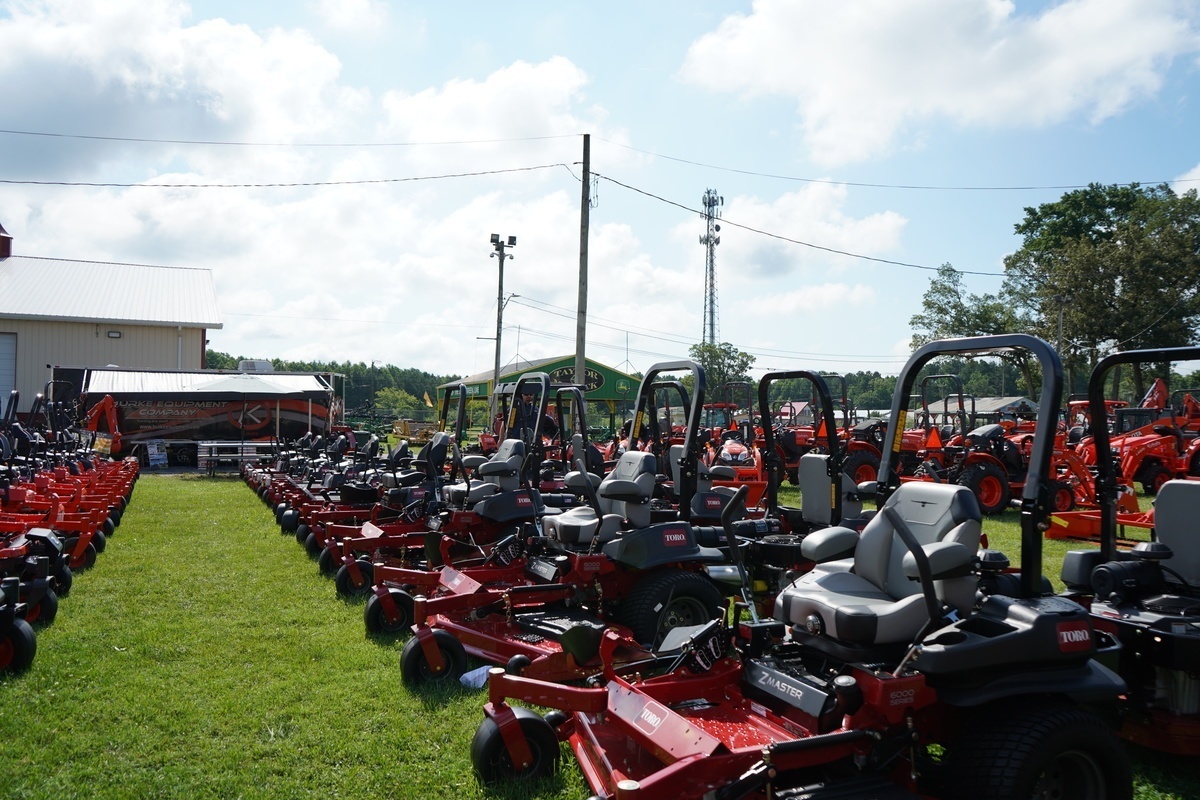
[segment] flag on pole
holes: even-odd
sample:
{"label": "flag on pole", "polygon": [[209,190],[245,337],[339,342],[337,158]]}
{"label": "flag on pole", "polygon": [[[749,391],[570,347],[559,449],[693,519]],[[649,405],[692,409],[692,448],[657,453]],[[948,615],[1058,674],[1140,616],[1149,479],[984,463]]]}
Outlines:
{"label": "flag on pole", "polygon": [[427,407],[433,407],[433,404],[427,391],[424,394],[424,401]]}

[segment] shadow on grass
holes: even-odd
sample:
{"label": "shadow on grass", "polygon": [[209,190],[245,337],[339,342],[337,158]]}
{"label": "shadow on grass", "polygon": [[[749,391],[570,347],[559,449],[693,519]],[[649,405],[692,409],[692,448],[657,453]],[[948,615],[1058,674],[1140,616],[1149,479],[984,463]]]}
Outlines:
{"label": "shadow on grass", "polygon": [[[1133,765],[1135,781],[1135,795],[1156,798],[1168,796],[1187,798],[1200,797],[1200,776],[1196,772],[1194,756],[1175,755],[1154,750],[1134,744],[1126,743]],[[1150,790],[1151,794],[1143,794],[1143,790]]]}

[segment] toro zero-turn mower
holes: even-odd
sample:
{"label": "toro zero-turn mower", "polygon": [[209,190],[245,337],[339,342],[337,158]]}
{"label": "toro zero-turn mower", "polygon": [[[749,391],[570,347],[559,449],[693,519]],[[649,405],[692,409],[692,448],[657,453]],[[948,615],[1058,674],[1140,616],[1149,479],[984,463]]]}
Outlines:
{"label": "toro zero-turn mower", "polygon": [[[1200,514],[1200,480],[1172,479],[1159,487],[1152,512],[1142,521],[1152,529],[1151,541],[1141,541],[1128,550],[1118,550],[1120,477],[1110,453],[1110,433],[1104,425],[1094,427],[1097,456],[1096,490],[1099,497],[1099,549],[1067,552],[1061,572],[1068,596],[1089,604],[1096,628],[1114,634],[1122,644],[1118,670],[1130,688],[1122,708],[1120,735],[1147,747],[1181,755],[1200,756]],[[1119,352],[1100,360],[1092,374],[1088,389],[1094,419],[1104,418],[1104,373],[1117,365],[1133,363],[1166,363],[1200,358],[1200,346]]]}
{"label": "toro zero-turn mower", "polygon": [[[1057,404],[1063,376],[1055,350],[1035,337],[1015,334],[929,343],[913,354],[898,380],[878,486],[879,509],[860,534],[838,526],[808,535],[802,548],[820,564],[781,590],[771,619],[758,618],[747,581],[730,630],[719,620],[695,629],[681,629],[635,673],[611,669],[606,659],[622,643],[620,631],[606,631],[599,647],[605,668],[584,686],[563,686],[520,673],[520,667],[490,670],[485,718],[471,744],[472,763],[484,782],[548,774],[567,740],[597,798],[763,798],[970,798],[985,800],[1044,797],[1125,800],[1133,794],[1129,761],[1118,739],[1092,707],[1111,708],[1126,689],[1123,680],[1096,659],[1120,649],[1113,639],[1098,635],[1086,610],[1070,600],[1046,594],[1041,573],[1042,527],[1049,513],[1047,480],[1054,415],[1039,418],[1035,436],[1031,488],[1022,501],[1020,573],[1000,575],[1008,560],[994,551],[976,551],[983,518],[970,490],[957,485],[899,481],[892,464],[902,437],[904,404],[920,367],[938,354],[969,354],[1021,347],[1031,351],[1043,365],[1043,407]],[[511,699],[554,709],[544,717]],[[741,549],[729,536],[731,554]]]}

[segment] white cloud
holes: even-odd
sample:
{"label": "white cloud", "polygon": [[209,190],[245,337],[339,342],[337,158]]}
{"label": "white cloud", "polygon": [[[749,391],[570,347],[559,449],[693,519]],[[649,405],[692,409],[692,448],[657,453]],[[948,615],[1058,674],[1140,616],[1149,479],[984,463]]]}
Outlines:
{"label": "white cloud", "polygon": [[316,0],[309,5],[325,27],[340,33],[371,37],[380,34],[388,19],[388,5],[378,0]]}
{"label": "white cloud", "polygon": [[1200,190],[1200,164],[1197,164],[1195,167],[1174,179],[1172,188],[1178,193],[1183,193],[1192,190]]}
{"label": "white cloud", "polygon": [[1171,2],[1131,3],[1112,0],[1068,0],[1037,14],[1019,14],[1010,0],[867,0],[794,3],[789,0],[755,0],[751,14],[730,16],[713,32],[693,42],[679,73],[683,80],[716,91],[788,97],[796,101],[805,143],[818,163],[833,165],[862,160],[888,151],[924,126],[944,119],[960,126],[996,128],[1045,126],[1081,115],[1096,124],[1157,93],[1173,59],[1200,51],[1196,7]]}

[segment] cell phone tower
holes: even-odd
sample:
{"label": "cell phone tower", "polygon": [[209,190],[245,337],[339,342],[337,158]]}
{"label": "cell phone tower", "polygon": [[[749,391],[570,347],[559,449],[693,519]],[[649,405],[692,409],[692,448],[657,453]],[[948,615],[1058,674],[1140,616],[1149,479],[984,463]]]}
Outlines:
{"label": "cell phone tower", "polygon": [[702,336],[704,344],[718,345],[719,334],[716,273],[715,268],[715,255],[716,247],[720,242],[720,226],[717,221],[720,217],[720,208],[723,204],[723,199],[714,189],[706,189],[702,199],[705,211],[706,233],[700,236],[699,241],[706,249],[705,303],[704,307]]}

